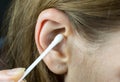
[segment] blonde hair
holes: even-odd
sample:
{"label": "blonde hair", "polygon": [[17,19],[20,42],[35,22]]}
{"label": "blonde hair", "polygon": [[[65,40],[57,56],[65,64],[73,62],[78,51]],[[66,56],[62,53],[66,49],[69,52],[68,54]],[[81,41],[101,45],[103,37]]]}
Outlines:
{"label": "blonde hair", "polygon": [[[9,23],[8,32],[6,38],[7,41],[6,44],[8,47],[7,54],[3,57],[3,61],[6,61],[6,63],[8,66],[8,68],[21,67],[25,67],[27,68],[39,55],[38,51],[37,51],[34,39],[34,33],[36,21],[39,14],[44,10],[50,8],[55,8],[65,13],[69,18],[74,27],[74,31],[78,33],[84,37],[87,40],[91,42],[94,41],[99,40],[101,35],[102,35],[106,32],[111,32],[119,28],[113,28],[114,25],[116,25],[116,21],[120,21],[120,8],[119,3],[120,5],[120,0],[13,0],[12,3],[11,7],[9,9],[8,15]],[[27,78],[28,82],[60,82],[64,80],[64,75],[56,75],[49,71],[49,69],[45,66],[44,62],[42,62],[35,68]]]}

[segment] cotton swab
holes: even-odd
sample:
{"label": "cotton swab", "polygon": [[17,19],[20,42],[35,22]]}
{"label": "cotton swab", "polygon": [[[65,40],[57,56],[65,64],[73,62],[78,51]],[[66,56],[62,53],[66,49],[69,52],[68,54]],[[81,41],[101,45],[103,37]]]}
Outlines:
{"label": "cotton swab", "polygon": [[50,51],[58,44],[63,40],[64,36],[62,34],[58,34],[47,48],[34,62],[28,67],[24,73],[24,75],[17,81],[20,82],[33,70],[33,69],[43,58],[47,55],[49,51]]}

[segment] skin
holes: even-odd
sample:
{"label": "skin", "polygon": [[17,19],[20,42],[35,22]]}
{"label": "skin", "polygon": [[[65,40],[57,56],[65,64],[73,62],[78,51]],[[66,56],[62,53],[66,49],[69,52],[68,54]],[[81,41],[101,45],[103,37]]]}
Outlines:
{"label": "skin", "polygon": [[[17,82],[23,74],[25,69],[26,68],[13,68],[15,69],[5,70],[0,71],[0,82]],[[27,82],[25,80],[21,82]]]}
{"label": "skin", "polygon": [[[82,37],[77,34],[77,33],[73,31],[72,26],[70,21],[65,14],[55,9],[49,9],[44,11],[39,15],[35,29],[35,39],[38,51],[40,52],[38,53],[42,53],[47,46],[48,46],[49,42],[52,39],[48,39],[50,34],[53,39],[55,35],[51,33],[53,33],[56,30],[58,30],[56,34],[61,33],[65,36],[64,40],[49,53],[43,60],[48,68],[49,69],[54,73],[57,74],[64,74],[65,76],[65,81],[63,82],[120,82],[120,62],[119,64],[120,58],[120,39],[119,34],[120,36],[120,30],[115,31],[117,32],[106,33],[102,39],[101,38],[102,42],[100,43],[92,43],[92,44],[87,41]],[[4,71],[4,70],[0,72],[0,73],[0,80],[4,79],[5,81],[6,82],[11,82],[7,80],[12,78],[11,77],[15,76],[19,76],[19,77],[16,78],[18,79],[21,77],[19,75],[21,75],[22,75],[24,71],[23,70],[20,74],[17,73],[18,75],[8,76],[7,75]],[[6,75],[6,78],[1,78],[2,77],[2,73]],[[64,29],[64,31],[59,31],[60,29]],[[11,79],[14,79],[15,81],[16,77],[15,77]],[[53,18],[54,16],[54,20]]]}
{"label": "skin", "polygon": [[[92,46],[91,48],[93,49],[87,53],[83,51],[82,53],[82,51],[82,47],[76,46],[77,48],[81,49],[81,51],[77,50],[79,49],[73,48],[72,48],[72,44],[71,46],[71,50],[72,49],[74,49],[72,53],[74,53],[71,55],[75,55],[71,57],[71,62],[70,60],[68,75],[67,73],[65,82],[120,82],[120,62],[119,64],[120,58],[119,60],[120,56],[120,36],[119,38],[120,31],[112,33],[110,33],[105,36],[106,40],[102,43],[98,45],[95,44],[93,45],[97,47],[94,47],[94,50]],[[83,49],[86,49],[85,51],[87,51],[87,48],[86,44],[88,43],[84,42],[83,41],[84,46]],[[78,42],[73,42],[76,43]]]}

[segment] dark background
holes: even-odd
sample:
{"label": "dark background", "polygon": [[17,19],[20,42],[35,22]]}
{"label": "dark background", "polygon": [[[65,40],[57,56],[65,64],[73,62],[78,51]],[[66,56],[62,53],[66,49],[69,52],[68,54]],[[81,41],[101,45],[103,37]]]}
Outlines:
{"label": "dark background", "polygon": [[5,13],[6,9],[8,9],[10,1],[11,0],[0,0],[0,26],[1,28],[2,21],[4,18],[3,17]]}
{"label": "dark background", "polygon": [[[1,33],[2,31],[1,30],[2,26],[2,22],[4,18],[4,13],[5,15],[6,11],[8,8],[11,1],[12,0],[0,0],[0,48],[1,48],[4,42],[4,38]],[[6,26],[5,28],[7,28]],[[4,29],[4,28],[3,27],[3,29]]]}

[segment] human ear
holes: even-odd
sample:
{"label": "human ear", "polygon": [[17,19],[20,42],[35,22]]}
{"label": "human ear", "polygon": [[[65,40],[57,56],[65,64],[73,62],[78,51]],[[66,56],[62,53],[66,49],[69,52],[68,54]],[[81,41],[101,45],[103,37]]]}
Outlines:
{"label": "human ear", "polygon": [[38,18],[35,30],[35,39],[38,51],[40,52],[38,53],[41,53],[47,48],[50,43],[54,38],[57,34],[63,34],[64,36],[64,40],[62,42],[49,52],[49,53],[43,60],[49,69],[53,72],[57,74],[63,74],[67,72],[68,66],[69,54],[67,46],[69,36],[72,34],[71,24],[66,14],[59,10],[51,8],[52,9],[47,9],[41,12]]}

